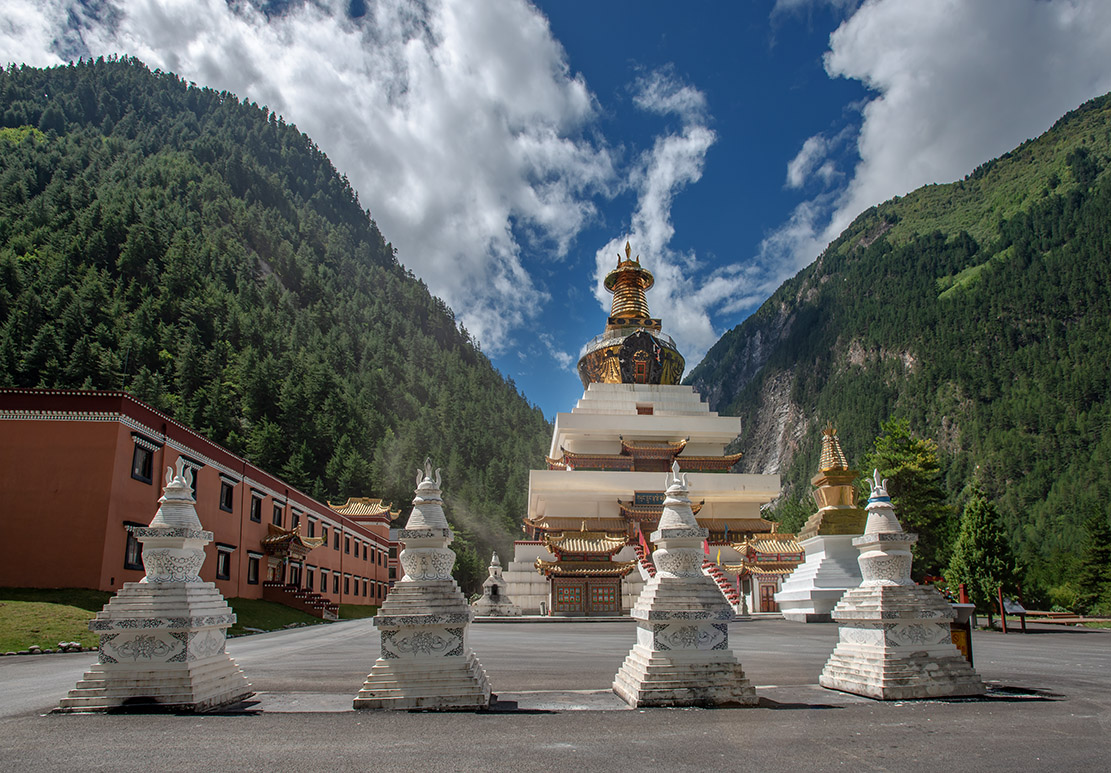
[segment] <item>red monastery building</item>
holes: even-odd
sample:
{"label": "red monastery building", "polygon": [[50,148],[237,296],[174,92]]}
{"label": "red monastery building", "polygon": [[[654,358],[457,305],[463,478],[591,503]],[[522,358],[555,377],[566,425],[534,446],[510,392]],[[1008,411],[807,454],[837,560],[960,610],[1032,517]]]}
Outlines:
{"label": "red monastery building", "polygon": [[325,505],[125,393],[70,390],[0,389],[0,506],[9,547],[5,561],[0,563],[0,587],[117,589],[144,576],[140,546],[126,527],[147,525],[157,511],[164,471],[180,458],[195,472],[196,509],[204,528],[215,535],[200,575],[228,598],[266,598],[330,618],[338,604],[381,605],[397,572],[396,545],[389,540],[389,519],[398,515],[376,499],[351,499],[341,505]]}

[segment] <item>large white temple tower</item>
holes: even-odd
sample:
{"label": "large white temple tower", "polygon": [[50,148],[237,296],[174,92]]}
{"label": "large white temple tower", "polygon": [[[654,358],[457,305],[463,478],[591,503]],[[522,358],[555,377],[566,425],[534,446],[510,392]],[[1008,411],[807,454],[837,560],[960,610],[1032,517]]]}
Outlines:
{"label": "large white temple tower", "polygon": [[[671,338],[662,332],[660,320],[650,316],[645,294],[655,281],[627,247],[603,283],[614,299],[604,332],[586,345],[578,366],[585,393],[571,412],[557,414],[546,469],[531,470],[527,513],[523,526],[527,539],[516,542],[513,560],[504,574],[509,594],[526,614],[581,615],[622,615],[632,608],[646,581],[656,574],[651,537],[663,512],[665,475],[676,461],[699,498],[692,506],[700,527],[707,530],[705,571],[713,564],[739,564],[745,556],[735,548],[751,535],[771,532],[775,525],[759,516],[761,506],[779,496],[779,476],[731,473],[741,454],[726,454],[726,448],[740,433],[740,419],[713,413],[692,387],[679,385],[686,364]],[[716,571],[716,583],[735,608],[740,607],[739,580]],[[752,582],[750,608],[761,592]]]}

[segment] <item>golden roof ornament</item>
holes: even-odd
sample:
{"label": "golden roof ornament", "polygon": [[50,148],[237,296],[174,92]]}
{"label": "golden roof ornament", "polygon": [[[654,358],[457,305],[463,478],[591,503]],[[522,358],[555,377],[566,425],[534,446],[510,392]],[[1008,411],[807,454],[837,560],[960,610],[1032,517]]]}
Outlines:
{"label": "golden roof ornament", "polygon": [[828,422],[823,431],[819,468],[823,473],[836,470],[849,470],[847,458],[841,447],[837,434],[832,422]]}

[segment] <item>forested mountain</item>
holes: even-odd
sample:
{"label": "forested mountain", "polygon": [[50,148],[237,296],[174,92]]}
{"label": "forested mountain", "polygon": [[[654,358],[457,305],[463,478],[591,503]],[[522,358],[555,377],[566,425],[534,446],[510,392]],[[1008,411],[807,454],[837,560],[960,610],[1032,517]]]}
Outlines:
{"label": "forested mountain", "polygon": [[137,60],[120,58],[42,70],[18,66],[0,74],[0,385],[124,389],[318,498],[378,495],[408,511],[415,470],[427,454],[442,468],[450,515],[462,532],[456,544],[466,571],[483,576],[490,547],[511,540],[523,515],[529,465],[543,458],[549,427],[542,414],[496,371],[443,303],[401,265],[351,188],[309,138],[266,109],[224,93],[190,86],[174,75],[150,71]]}
{"label": "forested mountain", "polygon": [[[1025,576],[1027,596],[1050,601],[1072,577],[1085,545],[1083,525],[1090,513],[1111,513],[1111,274],[1111,95],[1091,101],[1060,119],[1050,131],[951,184],[927,186],[866,211],[808,267],[787,282],[750,318],[724,336],[689,377],[717,410],[743,417],[742,464],[747,471],[781,471],[789,499],[807,499],[818,460],[820,429],[832,420],[852,462],[859,464],[887,418],[908,419],[913,432],[938,442],[952,504],[974,476],[1001,511]],[[792,529],[803,508],[785,507]]]}

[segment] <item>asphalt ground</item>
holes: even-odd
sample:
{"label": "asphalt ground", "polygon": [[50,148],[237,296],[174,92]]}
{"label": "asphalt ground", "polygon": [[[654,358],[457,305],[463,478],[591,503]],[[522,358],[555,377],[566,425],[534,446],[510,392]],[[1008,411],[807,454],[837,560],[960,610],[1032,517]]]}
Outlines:
{"label": "asphalt ground", "polygon": [[0,658],[0,771],[109,770],[323,771],[395,769],[399,771],[850,770],[1111,770],[1111,630],[1030,626],[1030,633],[977,632],[973,639],[977,669],[990,689],[985,699],[880,702],[820,688],[816,680],[837,639],[836,625],[764,620],[732,623],[731,644],[761,699],[759,707],[739,709],[629,709],[609,691],[613,676],[636,637],[632,622],[473,625],[468,634],[499,698],[491,711],[458,713],[354,712],[350,703],[377,655],[378,635],[368,620],[243,637],[227,645],[258,693],[253,701],[232,711],[206,715],[53,715],[48,713],[96,656],[85,653]]}

